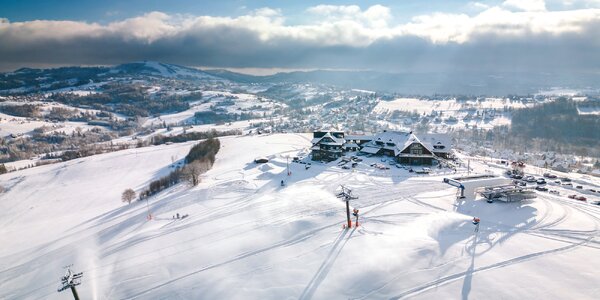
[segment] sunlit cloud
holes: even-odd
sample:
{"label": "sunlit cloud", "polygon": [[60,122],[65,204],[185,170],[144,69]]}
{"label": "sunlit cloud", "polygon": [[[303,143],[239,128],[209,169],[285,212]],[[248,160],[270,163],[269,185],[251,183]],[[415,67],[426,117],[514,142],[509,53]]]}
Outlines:
{"label": "sunlit cloud", "polygon": [[[516,1],[508,0],[494,7],[477,2],[468,4],[477,8],[477,14],[446,13],[440,12],[416,16],[403,24],[394,19],[391,8],[379,5],[362,8],[358,6],[318,5],[307,9],[305,22],[287,23],[285,13],[279,9],[263,8],[235,17],[195,16],[153,12],[105,24],[71,21],[57,21],[43,20],[15,22],[0,18],[0,67],[18,64],[107,64],[142,59],[160,60],[190,65],[242,67],[293,67],[297,68],[336,67],[352,68],[369,66],[402,69],[409,67],[417,68],[413,61],[422,61],[425,55],[436,55],[428,65],[449,65],[438,60],[448,52],[455,53],[453,57],[459,57],[461,52],[472,56],[474,61],[488,57],[488,43],[496,44],[496,49],[526,48],[539,50],[531,60],[548,59],[548,66],[557,65],[556,58],[575,54],[582,58],[588,57],[592,51],[600,51],[600,37],[595,33],[600,23],[600,9],[595,8],[549,11],[544,1]],[[578,60],[573,60],[573,68],[594,68],[597,62],[579,65]],[[511,61],[508,53],[497,52],[498,60]],[[542,47],[541,45],[559,45],[556,49]]]}

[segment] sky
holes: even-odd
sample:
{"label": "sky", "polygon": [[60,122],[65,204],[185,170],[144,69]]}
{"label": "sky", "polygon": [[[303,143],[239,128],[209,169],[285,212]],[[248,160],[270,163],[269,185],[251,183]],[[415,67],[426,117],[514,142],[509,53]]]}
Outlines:
{"label": "sky", "polygon": [[391,72],[517,72],[552,73],[600,73],[600,0],[533,0],[461,1],[457,0],[333,1],[267,1],[117,0],[92,1],[52,0],[0,0],[0,71],[9,71],[24,67],[49,67],[69,65],[109,65],[142,60],[151,60],[182,65],[210,68],[261,69],[323,69],[368,70]]}

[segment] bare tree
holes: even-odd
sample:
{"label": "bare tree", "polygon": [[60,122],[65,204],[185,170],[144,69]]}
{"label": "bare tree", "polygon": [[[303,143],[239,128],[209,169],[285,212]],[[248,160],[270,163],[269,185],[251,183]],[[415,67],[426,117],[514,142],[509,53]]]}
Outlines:
{"label": "bare tree", "polygon": [[128,203],[129,205],[134,198],[135,200],[136,195],[135,191],[130,188],[129,188],[125,190],[122,195],[122,201]]}
{"label": "bare tree", "polygon": [[183,175],[193,186],[197,186],[200,181],[199,176],[204,173],[210,169],[210,161],[202,159],[204,160],[197,160],[192,162],[184,167],[183,171]]}

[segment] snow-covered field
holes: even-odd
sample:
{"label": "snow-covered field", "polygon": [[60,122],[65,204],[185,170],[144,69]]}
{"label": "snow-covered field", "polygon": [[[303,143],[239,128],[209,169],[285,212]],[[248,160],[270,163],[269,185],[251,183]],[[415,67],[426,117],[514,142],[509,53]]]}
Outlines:
{"label": "snow-covered field", "polygon": [[[213,169],[208,172],[199,186],[191,188],[182,183],[148,200],[154,219],[146,221],[146,203],[121,204],[120,195],[125,188],[141,189],[151,180],[168,172],[172,163],[183,158],[193,143],[166,145],[121,151],[0,175],[0,183],[6,190],[0,198],[0,299],[66,299],[72,296],[56,292],[65,265],[74,264],[73,270],[85,272],[78,291],[82,299],[348,299],[410,298],[425,299],[595,299],[600,292],[596,284],[600,273],[600,244],[597,239],[600,232],[600,207],[544,193],[536,199],[522,203],[489,203],[471,198],[456,202],[456,189],[442,183],[443,175],[415,176],[402,169],[378,170],[368,165],[377,158],[366,159],[353,172],[331,164],[314,163],[307,170],[304,164],[290,163],[291,176],[287,176],[286,158],[304,154],[310,146],[309,135],[280,134],[221,138],[222,146]],[[361,210],[361,226],[347,230],[342,228],[345,218],[344,204],[334,196],[340,183],[350,187],[358,198],[351,205]],[[475,214],[482,219],[479,233],[475,235],[470,220]],[[270,163],[258,165],[252,161],[257,156],[270,157]],[[482,173],[487,167],[483,162],[473,161],[471,166]],[[183,220],[172,220],[175,213],[190,215]]]}
{"label": "snow-covered field", "polygon": [[83,122],[73,122],[67,121],[58,123],[54,123],[45,121],[29,119],[30,118],[17,117],[0,113],[0,136],[5,137],[14,134],[14,135],[27,134],[31,133],[34,129],[45,126],[52,129],[50,131],[56,131],[65,132],[66,134],[70,134],[78,128],[85,130],[91,129],[95,127]]}
{"label": "snow-covered field", "polygon": [[[511,117],[510,112],[505,112],[504,109],[519,109],[531,106],[534,104],[500,98],[487,98],[478,100],[458,101],[456,99],[436,100],[428,100],[412,98],[399,98],[391,101],[380,101],[374,109],[374,112],[385,116],[396,111],[401,111],[407,113],[416,113],[422,115],[428,115],[434,118],[430,124],[434,128],[445,130],[451,128],[456,129],[476,126],[480,128],[490,129],[497,126],[511,125]],[[414,123],[420,122],[417,120],[404,119],[404,124],[400,125],[392,125],[389,127],[399,129],[403,127],[409,127]]]}
{"label": "snow-covered field", "polygon": [[270,100],[258,97],[252,94],[223,92],[224,91],[203,91],[203,100],[190,103],[191,107],[187,110],[181,112],[170,114],[165,114],[158,117],[149,118],[144,122],[144,126],[159,125],[164,123],[173,125],[182,123],[195,124],[195,113],[212,111],[216,108],[220,108],[225,112],[231,114],[250,113],[259,116],[270,116],[274,108],[278,106],[285,106],[282,104],[278,104]]}
{"label": "snow-covered field", "polygon": [[377,112],[398,110],[401,111],[411,112],[415,111],[420,114],[428,114],[433,111],[440,112],[452,112],[471,109],[475,110],[480,109],[497,109],[501,110],[505,107],[511,107],[515,109],[527,107],[523,102],[514,102],[507,99],[497,98],[487,98],[482,101],[475,101],[471,100],[467,101],[458,101],[454,99],[446,100],[424,100],[413,98],[401,98],[391,101],[380,101],[374,110]]}

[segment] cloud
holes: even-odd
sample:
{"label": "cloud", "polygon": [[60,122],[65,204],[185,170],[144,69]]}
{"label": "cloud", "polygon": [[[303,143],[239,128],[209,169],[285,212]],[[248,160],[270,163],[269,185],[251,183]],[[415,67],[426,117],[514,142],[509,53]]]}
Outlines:
{"label": "cloud", "polygon": [[482,10],[490,8],[490,6],[486,4],[479,2],[469,2],[467,5],[468,8],[478,10]]}
{"label": "cloud", "polygon": [[388,7],[376,5],[363,9],[353,5],[346,6],[318,5],[307,9],[307,21],[289,26],[281,9],[263,8],[238,17],[176,15],[154,12],[106,24],[69,21],[54,21],[42,20],[15,23],[0,18],[0,70],[19,65],[62,64],[112,64],[145,59],[189,65],[228,67],[381,69],[390,71],[423,70],[433,71],[467,69],[496,70],[500,69],[565,70],[597,70],[599,63],[596,52],[600,51],[600,37],[595,33],[600,23],[600,9],[584,9],[557,11],[549,11],[538,4],[517,9],[508,7],[511,1],[505,1],[503,5],[484,8],[476,15],[437,13],[417,16],[405,23],[397,23]]}
{"label": "cloud", "polygon": [[509,8],[525,11],[546,11],[546,4],[544,0],[507,0],[503,2],[502,6]]}

